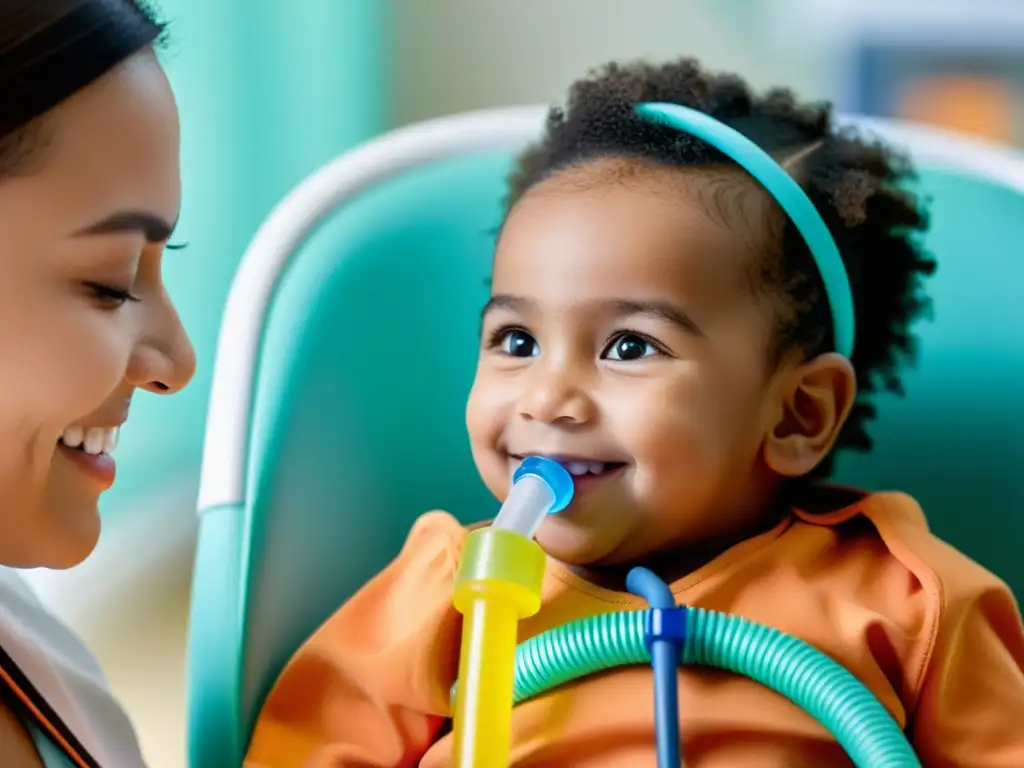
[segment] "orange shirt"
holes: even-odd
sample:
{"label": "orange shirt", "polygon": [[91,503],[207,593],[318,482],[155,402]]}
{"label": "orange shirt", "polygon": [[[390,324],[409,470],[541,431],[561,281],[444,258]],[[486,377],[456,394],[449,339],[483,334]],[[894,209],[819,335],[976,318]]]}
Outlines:
{"label": "orange shirt", "polygon": [[[930,533],[918,505],[904,494],[883,493],[844,500],[847,506],[813,515],[797,510],[774,529],[739,544],[670,587],[680,603],[736,614],[800,637],[836,659],[868,686],[904,728],[925,767],[1024,768],[1024,629],[1015,600],[1001,581]],[[450,601],[465,528],[446,513],[428,513],[417,522],[398,558],[329,619],[297,653],[275,686],[259,718],[245,768],[327,768],[415,766],[438,768],[451,764],[449,689],[457,673],[460,621]],[[684,757],[689,768],[839,766],[851,763],[823,727],[783,697],[747,679],[711,669],[680,667],[680,718]],[[589,677],[519,705],[513,712],[511,766],[631,767],[655,764],[651,669],[640,665]],[[552,561],[546,572],[541,612],[521,624],[520,641],[574,619],[607,612],[647,607],[639,597],[597,588]]]}

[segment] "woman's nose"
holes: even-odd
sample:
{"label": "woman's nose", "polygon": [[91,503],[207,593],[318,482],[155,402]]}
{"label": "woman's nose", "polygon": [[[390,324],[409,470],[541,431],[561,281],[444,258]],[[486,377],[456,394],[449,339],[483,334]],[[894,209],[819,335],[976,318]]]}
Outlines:
{"label": "woman's nose", "polygon": [[166,296],[160,306],[154,308],[147,324],[145,332],[133,351],[128,367],[127,378],[133,386],[159,394],[172,394],[184,388],[193,377],[196,367],[195,351],[174,307]]}
{"label": "woman's nose", "polygon": [[584,387],[579,375],[569,370],[564,366],[557,366],[537,364],[530,373],[527,386],[518,403],[518,412],[521,417],[546,423],[561,424],[566,426],[581,425],[592,421],[595,415],[594,403]]}

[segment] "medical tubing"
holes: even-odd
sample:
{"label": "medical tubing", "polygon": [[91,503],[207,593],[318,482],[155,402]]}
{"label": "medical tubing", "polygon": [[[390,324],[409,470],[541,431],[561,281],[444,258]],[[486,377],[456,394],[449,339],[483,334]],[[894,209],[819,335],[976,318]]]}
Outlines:
{"label": "medical tubing", "polygon": [[685,636],[686,609],[678,608],[667,584],[648,569],[637,566],[628,573],[626,581],[627,590],[645,599],[651,607],[646,634],[646,643],[651,659],[653,687],[657,768],[677,768],[681,765],[678,702],[678,681],[677,666]]}
{"label": "medical tubing", "polygon": [[465,541],[453,593],[453,605],[463,617],[459,673],[462,688],[454,698],[453,727],[453,765],[459,768],[503,768],[507,766],[511,740],[511,717],[518,620],[536,613],[540,608],[545,556],[538,544],[514,531],[497,529],[492,526],[471,532]]}
{"label": "medical tubing", "polygon": [[[897,723],[867,688],[839,664],[801,640],[742,618],[699,608],[685,607],[687,632],[679,663],[716,667],[744,675],[787,697],[828,729],[858,768],[921,768],[921,764]],[[605,614],[569,623],[527,640],[519,646],[516,656],[514,700],[517,704],[570,681],[613,667],[648,662],[647,634],[650,611],[644,610]]]}

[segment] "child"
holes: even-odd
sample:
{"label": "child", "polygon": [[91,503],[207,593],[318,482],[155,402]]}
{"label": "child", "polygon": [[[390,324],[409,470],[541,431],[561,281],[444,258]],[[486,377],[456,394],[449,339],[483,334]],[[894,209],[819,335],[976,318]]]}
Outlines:
{"label": "child", "polygon": [[[543,139],[521,156],[494,259],[492,298],[485,311],[477,374],[466,414],[476,467],[496,497],[505,497],[512,471],[527,454],[557,457],[578,477],[572,506],[543,523],[536,538],[549,556],[541,611],[521,625],[520,641],[583,616],[646,606],[623,589],[625,572],[641,563],[668,581],[678,602],[744,616],[802,638],[839,661],[873,692],[905,730],[925,766],[1024,767],[1024,633],[1018,608],[1004,583],[930,534],[919,506],[900,493],[865,494],[818,485],[836,450],[868,450],[873,392],[900,390],[898,368],[913,352],[909,326],[927,306],[921,283],[936,267],[916,244],[927,223],[914,198],[899,187],[911,171],[890,149],[833,129],[829,108],[796,102],[787,90],[756,96],[736,77],[709,75],[691,60],[664,65],[611,66],[572,86],[567,107],[551,111]],[[266,702],[247,757],[247,768],[446,767],[451,761],[449,690],[456,676],[461,624],[450,598],[466,528],[437,511],[418,520],[398,558],[339,610],[297,653]],[[685,666],[679,670],[682,750],[690,768],[850,765],[849,759],[824,728],[785,698],[743,677]],[[626,667],[580,680],[520,705],[513,712],[512,766],[641,766],[654,764],[655,740],[650,667]],[[637,116],[641,102],[667,102],[694,108],[741,132],[767,152],[806,191],[842,254],[857,311],[852,360],[839,353],[840,304],[804,238],[763,185],[700,140]]]}

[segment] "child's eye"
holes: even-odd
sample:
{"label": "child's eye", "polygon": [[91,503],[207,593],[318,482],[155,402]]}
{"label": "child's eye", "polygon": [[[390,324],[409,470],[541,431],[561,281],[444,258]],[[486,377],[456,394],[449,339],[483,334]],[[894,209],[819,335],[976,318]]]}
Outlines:
{"label": "child's eye", "polygon": [[632,361],[654,356],[660,355],[661,351],[653,344],[635,333],[622,333],[614,338],[602,354],[601,358],[616,361]]}
{"label": "child's eye", "polygon": [[519,329],[506,329],[497,335],[495,346],[499,348],[501,352],[509,356],[526,358],[539,355],[539,346],[534,338],[526,331]]}

